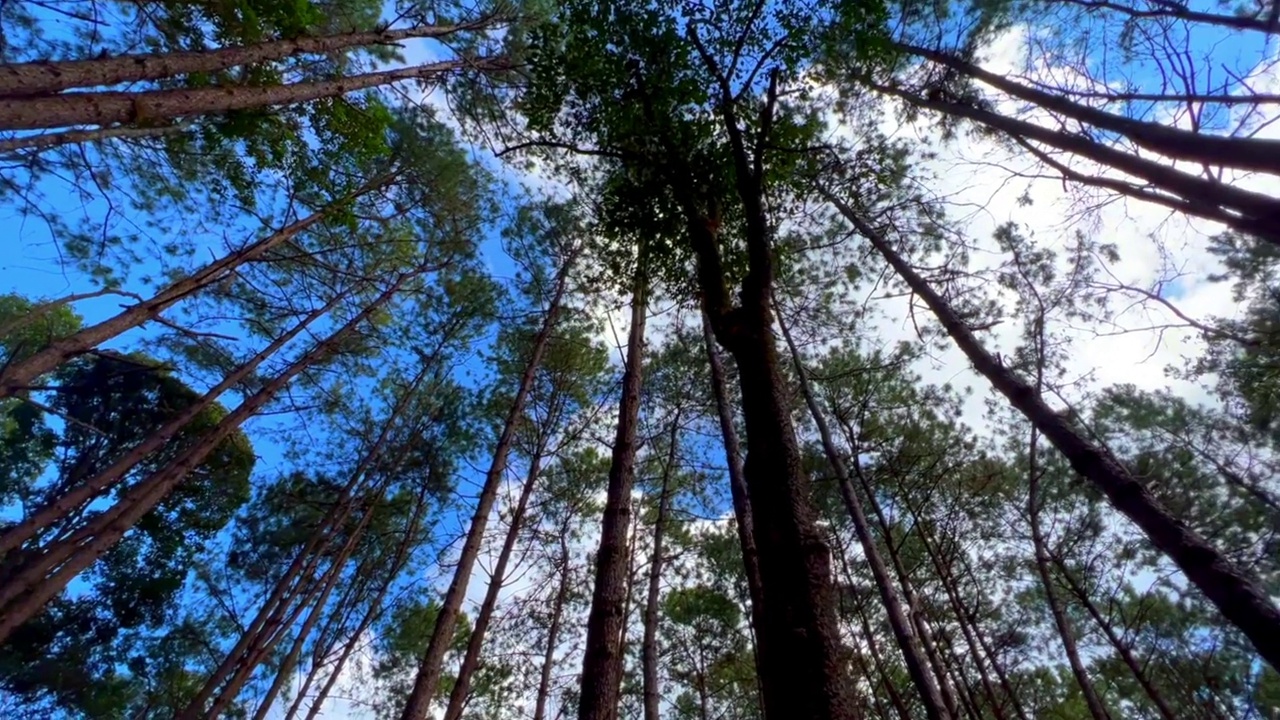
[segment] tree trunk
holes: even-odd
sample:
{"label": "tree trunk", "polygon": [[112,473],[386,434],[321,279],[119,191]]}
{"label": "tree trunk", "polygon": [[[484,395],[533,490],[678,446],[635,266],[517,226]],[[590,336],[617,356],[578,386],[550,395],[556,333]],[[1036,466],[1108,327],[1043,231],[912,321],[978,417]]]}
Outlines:
{"label": "tree trunk", "polygon": [[[404,273],[380,295],[336,331],[314,346],[225,417],[191,449],[128,490],[116,504],[66,539],[55,543],[27,561],[0,593],[0,641],[38,612],[80,573],[114,546],[136,522],[148,513],[160,502],[223,441],[266,404],[297,375],[329,355],[346,336],[391,299],[413,273]],[[96,478],[89,482],[110,485],[109,481]]]}
{"label": "tree trunk", "polygon": [[[967,643],[975,666],[979,671],[984,690],[991,700],[992,711],[998,720],[1004,717],[1003,704],[999,700],[990,679],[983,653],[988,651],[982,637],[982,630],[973,622],[974,618],[958,593],[950,568],[945,564],[936,552],[926,532],[921,528],[920,536],[921,542],[943,588]],[[1016,695],[1000,668],[996,667],[997,676],[1007,701],[1013,704],[1014,712],[1020,720],[1028,720]],[[918,513],[907,504],[907,509],[916,519],[916,526],[920,528],[922,522]]]}
{"label": "tree trunk", "polygon": [[1049,568],[1048,548],[1040,524],[1040,514],[1042,507],[1038,493],[1041,471],[1037,464],[1038,434],[1033,427],[1029,446],[1027,510],[1033,545],[1035,565],[1055,627],[1061,640],[1069,665],[1085,700],[1090,713],[1094,720],[1110,720],[1110,716],[1097,693],[1081,660],[1074,632],[1059,599]]}
{"label": "tree trunk", "polygon": [[1104,618],[1084,587],[1075,578],[1061,558],[1054,552],[1050,551],[1050,557],[1072,594],[1086,610],[1125,664],[1164,720],[1177,720],[1177,716],[1159,691],[1151,682],[1142,666],[1134,656],[1131,648],[1116,632],[1114,627]]}
{"label": "tree trunk", "polygon": [[183,299],[226,278],[239,266],[262,255],[272,248],[289,241],[316,225],[353,200],[387,185],[394,176],[384,175],[317,211],[245,247],[205,266],[189,277],[174,282],[151,298],[130,306],[115,316],[52,343],[47,347],[20,361],[0,369],[0,399],[26,390],[35,379],[58,368],[70,359],[90,351],[105,342],[158,317],[163,311]]}
{"label": "tree trunk", "polygon": [[122,124],[131,126],[255,108],[298,104],[322,98],[339,96],[404,80],[430,80],[449,72],[460,70],[502,70],[509,66],[505,59],[494,57],[479,57],[474,59],[441,61],[407,68],[379,71],[330,80],[263,86],[232,86],[159,90],[138,93],[124,92],[81,92],[23,98],[0,97],[0,130],[27,130],[82,125],[102,126]]}
{"label": "tree trunk", "polygon": [[1280,171],[1280,141],[1260,138],[1232,137],[1200,133],[1118,115],[1075,102],[1060,95],[1028,86],[947,53],[918,46],[896,43],[897,49],[928,60],[970,77],[1035,106],[1128,138],[1137,146],[1176,160],[1275,174]]}
{"label": "tree trunk", "polygon": [[672,420],[668,453],[663,471],[659,501],[653,533],[653,544],[648,576],[648,583],[643,622],[642,667],[644,720],[659,720],[660,696],[658,633],[660,587],[664,562],[664,540],[670,497],[670,482],[676,460],[680,417],[681,413],[677,410]]}
{"label": "tree trunk", "polygon": [[[880,679],[880,683],[888,697],[900,720],[911,720],[911,714],[892,679],[879,648],[879,643],[874,633],[865,609],[867,601],[859,595],[854,610],[857,615],[860,627]],[[849,567],[843,552],[839,556],[846,580],[850,588],[856,590],[856,580]]]}
{"label": "tree trunk", "polygon": [[[776,320],[791,354],[801,392],[819,433],[826,456],[836,476],[844,503],[878,591],[896,641],[928,717],[932,720],[948,720],[955,715],[954,702],[947,704],[938,684],[928,671],[916,637],[898,596],[874,537],[860,499],[852,485],[849,471],[835,443],[829,426],[809,383],[806,370],[782,314],[778,311]],[[945,676],[940,676],[940,681],[945,683]]]}
{"label": "tree trunk", "polygon": [[570,264],[567,260],[559,271],[553,297],[536,336],[518,388],[495,446],[494,451],[453,578],[440,608],[430,640],[417,673],[411,693],[401,714],[401,720],[426,720],[429,705],[435,695],[442,671],[444,657],[452,641],[454,629],[481,546],[485,530],[506,469],[510,447],[514,439],[516,428],[523,415],[526,400],[530,392],[551,332],[554,328],[566,285]]}
{"label": "tree trunk", "polygon": [[[264,362],[301,333],[313,322],[326,314],[343,298],[339,294],[324,306],[314,311],[245,363],[239,366],[209,391],[189,406],[184,408],[139,444],[113,462],[109,467],[83,482],[60,494],[19,523],[0,535],[0,554],[19,548],[23,543],[37,536],[41,531],[70,516],[87,503],[123,480],[128,471],[164,445],[197,416],[212,405],[225,392],[249,376]],[[0,604],[11,597],[0,590]]]}
{"label": "tree trunk", "polygon": [[[335,560],[333,567],[318,597],[311,606],[311,610],[299,630],[289,651],[277,669],[273,680],[266,693],[258,702],[258,706],[254,714],[253,720],[264,720],[297,664],[307,639],[322,615],[330,595],[341,577],[340,568],[341,563]],[[271,650],[268,648],[260,653],[263,658]],[[282,631],[286,630],[292,622],[281,627]],[[218,716],[210,715],[211,719]]]}
{"label": "tree trunk", "polygon": [[[315,603],[323,603],[339,579],[342,567],[353,552],[367,525],[372,513],[366,510],[358,524],[323,575],[310,584],[302,598],[286,613],[280,613],[265,627],[266,631],[253,644],[248,652],[236,659],[238,667],[227,683],[220,690],[207,710],[192,704],[180,715],[181,720],[194,720],[199,717],[205,720],[218,720],[239,694],[257,667],[265,661],[307,607]],[[321,608],[317,604],[316,614]]]}
{"label": "tree trunk", "polygon": [[389,591],[396,576],[409,559],[410,552],[420,532],[422,520],[427,511],[429,488],[425,486],[420,490],[409,522],[404,535],[397,545],[390,569],[384,577],[376,594],[370,602],[363,616],[347,642],[306,715],[306,720],[314,720],[322,710],[323,705],[336,683],[349,658],[354,652],[364,634],[383,611],[383,600]]}
{"label": "tree trunk", "polygon": [[[1087,138],[1008,117],[973,105],[922,98],[896,87],[872,83],[871,87],[917,106],[969,119],[1005,133],[1016,139],[1032,140],[1096,162],[1145,181],[1168,196],[1156,195],[1141,186],[1130,186],[1126,192],[1130,196],[1158,203],[1185,213],[1222,223],[1241,231],[1255,234],[1273,243],[1280,243],[1280,200],[1270,196],[1195,176],[1158,162],[1134,155]],[[1089,182],[1100,186],[1115,187],[1114,183],[1098,178]]]}
{"label": "tree trunk", "polygon": [[[1017,693],[979,625],[976,611],[968,607],[963,603],[953,574],[947,569],[950,564],[942,555],[939,549],[920,524],[920,535],[922,543],[943,584],[958,618],[972,628],[974,638],[992,667],[1008,700],[1012,705],[1019,720],[1028,720]],[[908,505],[908,511],[918,518],[920,513]],[[968,571],[969,578],[973,576],[972,571]]]}
{"label": "tree trunk", "polygon": [[471,677],[480,664],[483,642],[496,607],[499,593],[505,584],[507,567],[519,536],[528,504],[540,472],[544,448],[541,442],[535,451],[522,489],[511,519],[511,523],[503,543],[479,612],[476,617],[465,654],[451,693],[444,720],[460,720],[469,695]]}
{"label": "tree trunk", "polygon": [[541,667],[533,720],[546,720],[546,707],[549,696],[556,649],[558,643],[564,608],[567,603],[570,586],[570,552],[562,532],[560,561],[561,571],[559,584],[553,604],[547,639]]}
{"label": "tree trunk", "polygon": [[632,513],[631,502],[642,375],[644,335],[647,303],[647,284],[642,271],[636,282],[631,303],[631,321],[619,409],[619,416],[612,454],[599,548],[597,552],[593,598],[588,621],[578,713],[579,720],[617,720],[623,661],[622,637],[630,567],[627,538]]}
{"label": "tree trunk", "polygon": [[761,644],[764,626],[762,581],[749,496],[742,470],[741,451],[727,390],[723,364],[710,323],[705,312],[700,312],[704,343],[708,358],[712,387],[726,458],[726,465],[736,525],[750,600],[750,625],[754,642],[753,650],[761,712],[764,712],[762,677],[760,658],[764,651]]}
{"label": "tree trunk", "polygon": [[44,133],[4,139],[0,139],[0,153],[7,153],[27,149],[38,151],[48,148],[66,144],[96,142],[114,139],[138,139],[163,136],[188,131],[191,126],[186,123],[174,123],[142,127],[112,127]]}
{"label": "tree trunk", "polygon": [[11,64],[0,67],[0,97],[16,98],[51,94],[74,88],[98,87],[160,79],[195,73],[210,73],[234,67],[275,61],[303,54],[328,54],[360,46],[391,45],[412,38],[442,37],[465,29],[481,27],[480,22],[466,25],[418,26],[407,28],[272,40],[244,46],[233,46],[201,51],[176,51],[63,61],[41,61]]}
{"label": "tree trunk", "polygon": [[1113,506],[1138,526],[1157,549],[1169,557],[1187,578],[1213,603],[1227,620],[1239,628],[1269,664],[1280,668],[1280,612],[1257,583],[1186,524],[1170,514],[1133,475],[1109,454],[1081,435],[1067,420],[1055,413],[1033,389],[988,352],[951,307],[887,242],[885,237],[864,221],[854,210],[826,190],[820,191],[864,235],[918,296],[923,299],[979,373],[988,379],[1066,458],[1073,469],[1103,491]]}

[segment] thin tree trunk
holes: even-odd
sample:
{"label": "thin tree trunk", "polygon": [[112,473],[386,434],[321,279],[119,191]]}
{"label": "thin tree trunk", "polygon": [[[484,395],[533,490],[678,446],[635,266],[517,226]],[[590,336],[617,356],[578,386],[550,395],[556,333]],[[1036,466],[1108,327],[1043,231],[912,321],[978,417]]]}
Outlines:
{"label": "thin tree trunk", "polygon": [[570,554],[564,533],[561,533],[560,542],[561,548],[560,563],[561,569],[560,580],[553,604],[546,645],[541,666],[533,720],[545,720],[547,700],[550,694],[552,674],[555,658],[555,651],[558,643],[564,608],[567,603],[570,586]]}
{"label": "thin tree trunk", "polygon": [[1097,693],[1081,660],[1074,632],[1059,599],[1049,568],[1048,548],[1040,524],[1041,503],[1038,493],[1039,483],[1042,472],[1037,463],[1038,432],[1033,427],[1028,452],[1028,493],[1027,510],[1033,545],[1035,565],[1055,627],[1061,640],[1069,665],[1085,700],[1091,716],[1096,720],[1110,720],[1110,716]]}
{"label": "thin tree trunk", "polygon": [[681,413],[677,410],[671,424],[668,454],[663,471],[659,501],[653,532],[653,544],[648,576],[648,583],[643,622],[642,665],[644,720],[659,720],[660,694],[658,632],[660,588],[664,562],[664,540],[670,497],[670,482],[676,460],[680,417]]}
{"label": "thin tree trunk", "polygon": [[479,612],[476,617],[464,657],[451,692],[444,720],[460,720],[470,693],[471,677],[479,666],[485,636],[495,610],[499,594],[505,584],[507,567],[519,536],[528,504],[541,470],[543,442],[534,452],[525,481],[511,519],[511,523],[503,543]]}
{"label": "thin tree trunk", "polygon": [[764,712],[762,677],[760,658],[764,651],[761,646],[764,624],[762,583],[749,494],[742,471],[742,455],[727,390],[723,363],[714,336],[712,328],[705,312],[700,312],[704,343],[708,359],[712,388],[726,456],[726,465],[736,525],[750,600],[750,623],[753,639],[753,657],[757,673],[757,691],[760,696],[760,711]]}
{"label": "thin tree trunk", "polygon": [[355,199],[385,186],[393,179],[393,175],[384,175],[364,185],[355,191],[330,203],[320,210],[205,266],[190,276],[174,282],[150,298],[128,307],[115,316],[51,343],[45,348],[20,361],[0,369],[0,399],[26,390],[28,385],[37,378],[59,367],[70,359],[88,352],[105,342],[158,317],[165,310],[181,300],[228,277],[235,269],[313,227]]}
{"label": "thin tree trunk", "polygon": [[[341,578],[340,565],[348,558],[343,558],[341,563],[336,559],[318,597],[311,606],[311,610],[299,630],[289,651],[277,669],[272,683],[267,692],[259,701],[253,720],[264,720],[296,666],[307,640],[323,613],[329,597]],[[291,623],[282,626],[282,635]],[[264,657],[270,650],[269,648],[260,654]]]}
{"label": "thin tree trunk", "polygon": [[578,712],[578,720],[617,720],[622,676],[624,616],[630,565],[627,538],[632,513],[631,496],[635,468],[636,437],[642,380],[643,350],[647,302],[647,282],[642,271],[636,281],[631,302],[631,319],[617,426],[610,467],[606,503],[603,515],[599,548],[597,552],[593,597],[588,620]]}
{"label": "thin tree trunk", "polygon": [[[854,609],[858,617],[860,627],[883,687],[900,720],[911,720],[911,715],[901,695],[898,691],[889,673],[865,609],[866,599],[859,597]],[[845,577],[851,588],[856,588],[856,581],[849,567],[844,553],[840,553],[839,558]]]}
{"label": "thin tree trunk", "polygon": [[[776,319],[791,355],[802,395],[818,430],[827,459],[836,475],[843,500],[874,581],[899,648],[928,718],[932,720],[947,720],[955,715],[954,702],[948,703],[935,679],[929,673],[922,653],[877,545],[861,502],[852,484],[849,471],[835,443],[829,426],[809,383],[807,372],[782,314],[778,311]],[[945,682],[944,674],[940,679]]]}
{"label": "thin tree trunk", "polygon": [[[238,668],[226,685],[222,687],[207,710],[190,705],[180,717],[185,720],[201,717],[205,720],[217,720],[238,695],[257,667],[263,663],[308,606],[314,602],[323,603],[340,577],[341,569],[354,550],[365,530],[372,513],[366,510],[360,521],[323,575],[310,585],[300,601],[294,604],[292,609],[279,615],[268,624],[269,632],[257,638],[249,652],[237,659]],[[311,627],[303,627],[308,634]],[[317,605],[316,614],[321,609]]]}
{"label": "thin tree trunk", "polygon": [[[945,565],[937,553],[922,526],[919,514],[907,504],[907,509],[916,519],[916,526],[922,529],[919,534],[923,546],[939,579],[967,643],[975,666],[979,671],[984,690],[991,699],[992,710],[998,719],[1003,717],[1003,703],[999,702],[988,673],[987,664],[983,654],[987,649],[982,638],[982,631],[973,621],[973,617],[961,599],[951,576],[950,568]],[[1003,691],[1008,701],[1012,702],[1015,713],[1020,720],[1028,720],[1017,697],[1004,674],[997,666],[996,672]]]}
{"label": "thin tree trunk", "polygon": [[1049,556],[1074,597],[1086,610],[1125,664],[1164,720],[1177,720],[1177,716],[1147,675],[1133,654],[1131,647],[1117,635],[1114,628],[1101,613],[1087,591],[1075,578],[1060,556],[1050,550]]}
{"label": "thin tree trunk", "polygon": [[232,86],[162,90],[143,92],[80,92],[22,98],[0,97],[0,130],[27,130],[82,125],[104,126],[122,124],[131,126],[255,108],[298,104],[322,98],[340,96],[405,80],[431,80],[449,72],[461,70],[501,70],[510,66],[505,59],[497,57],[480,57],[472,59],[448,60],[411,67],[367,73],[337,79],[264,86]]}
{"label": "thin tree trunk", "polygon": [[125,83],[156,80],[195,73],[211,73],[239,66],[270,62],[304,54],[327,54],[361,46],[392,45],[411,38],[442,37],[466,29],[480,27],[480,22],[464,25],[421,25],[413,27],[272,40],[244,46],[233,46],[201,51],[175,51],[63,61],[42,61],[10,64],[0,67],[0,96],[14,98],[51,94],[75,88],[111,86]]}
{"label": "thin tree trunk", "polygon": [[[1016,691],[978,624],[976,611],[967,607],[961,600],[958,588],[955,584],[953,575],[944,569],[949,565],[923,526],[918,525],[921,529],[920,536],[926,551],[935,567],[939,569],[939,574],[952,600],[953,606],[958,616],[962,615],[964,619],[974,630],[975,639],[993,668],[1005,694],[1011,703],[1019,720],[1028,720]],[[908,510],[918,517],[920,512],[908,506]],[[967,571],[969,576],[973,576],[972,571]]]}
{"label": "thin tree trunk", "polygon": [[[884,514],[871,485],[862,470],[861,461],[855,451],[852,461],[853,475],[857,477],[879,526],[899,585],[902,589],[908,612],[912,621],[911,625],[919,639],[919,645],[936,681],[937,690],[948,713],[958,718],[960,706],[940,656],[926,615],[916,594],[908,572],[902,562],[894,542],[889,522]],[[846,436],[852,441],[856,436],[850,428],[846,428]]]}
{"label": "thin tree trunk", "polygon": [[401,714],[401,720],[425,720],[430,704],[436,693],[442,671],[444,657],[453,638],[454,629],[481,546],[488,521],[507,467],[509,451],[551,333],[554,328],[566,286],[571,260],[566,260],[559,271],[553,296],[534,341],[516,393],[495,446],[493,455],[452,580],[440,608],[430,640],[419,667],[411,693]]}
{"label": "thin tree trunk", "polygon": [[1107,452],[1092,443],[1049,407],[1033,389],[989,353],[945,300],[889,245],[885,238],[844,202],[823,188],[822,194],[865,236],[917,295],[921,296],[979,373],[988,379],[1067,459],[1073,469],[1101,490],[1114,507],[1136,524],[1158,550],[1170,558],[1191,582],[1217,607],[1224,617],[1247,636],[1262,657],[1274,667],[1280,667],[1280,612],[1254,580],[1183,522],[1169,513],[1141,482]]}
{"label": "thin tree trunk", "polygon": [[310,691],[324,667],[325,661],[332,653],[337,643],[341,628],[344,627],[368,590],[370,584],[367,579],[368,568],[361,566],[355,575],[355,579],[344,592],[320,629],[310,654],[308,671],[284,714],[285,720],[293,720],[297,715],[306,696]]}
{"label": "thin tree trunk", "polygon": [[168,124],[140,127],[112,127],[45,133],[5,139],[0,139],[0,154],[27,149],[39,151],[51,147],[76,143],[96,142],[114,139],[136,139],[156,137],[184,132],[192,126],[187,123]]}
{"label": "thin tree trunk", "polygon": [[331,353],[346,336],[392,298],[413,273],[405,273],[378,297],[332,334],[314,346],[225,417],[192,448],[128,490],[113,508],[104,512],[68,538],[53,545],[27,562],[0,594],[5,604],[0,612],[0,641],[38,612],[79,574],[114,546],[136,522],[152,510],[222,442],[268,402],[296,376]]}
{"label": "thin tree trunk", "polygon": [[305,720],[314,720],[321,711],[326,700],[336,683],[347,662],[359,643],[362,636],[380,615],[383,609],[383,601],[396,576],[408,561],[411,549],[420,532],[422,520],[428,507],[427,497],[430,491],[427,486],[420,489],[414,509],[404,535],[397,545],[391,567],[382,581],[377,593],[371,601],[364,615],[344,647],[317,696],[310,707]]}

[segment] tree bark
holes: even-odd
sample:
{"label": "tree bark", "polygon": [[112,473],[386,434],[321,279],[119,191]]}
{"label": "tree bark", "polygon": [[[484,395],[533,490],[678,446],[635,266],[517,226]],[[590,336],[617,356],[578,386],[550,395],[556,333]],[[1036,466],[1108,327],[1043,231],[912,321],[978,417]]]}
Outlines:
{"label": "tree bark", "polygon": [[[894,636],[929,720],[948,720],[955,715],[954,702],[947,704],[938,683],[928,671],[924,657],[877,545],[860,499],[852,485],[850,473],[835,443],[829,426],[809,383],[807,372],[782,314],[778,311],[776,319],[791,355],[801,393],[817,428],[827,458],[836,476],[843,500],[887,615]],[[945,682],[945,676],[941,676],[938,681]]]}
{"label": "tree bark", "polygon": [[[109,467],[51,500],[22,521],[0,535],[0,554],[16,549],[48,527],[72,514],[103,492],[122,481],[126,473],[149,455],[162,447],[202,412],[213,405],[222,394],[246,378],[286,344],[298,336],[313,322],[329,312],[345,296],[337,295],[325,305],[313,312],[246,362],[239,366],[194,403],[183,409],[140,443],[115,461]],[[0,604],[11,597],[0,590]]]}
{"label": "tree bark", "polygon": [[907,44],[895,43],[897,49],[941,65],[982,82],[1014,97],[1089,125],[1124,136],[1140,147],[1176,160],[1275,174],[1280,171],[1280,141],[1267,139],[1221,136],[1190,131],[1126,117],[1081,104],[1056,94],[1025,85],[944,52]]}
{"label": "tree bark", "polygon": [[0,130],[29,130],[80,125],[104,126],[120,124],[131,126],[247,109],[297,104],[327,97],[332,97],[412,79],[430,80],[448,72],[460,70],[502,70],[510,66],[503,58],[479,57],[474,59],[441,61],[413,67],[367,73],[338,79],[269,86],[232,86],[160,90],[137,93],[112,91],[104,92],[82,92],[24,98],[0,97]]}
{"label": "tree bark", "polygon": [[506,469],[511,445],[550,335],[555,326],[566,285],[570,262],[566,262],[559,270],[554,294],[532,346],[520,383],[495,446],[492,461],[485,478],[455,572],[440,608],[430,640],[419,667],[411,693],[401,714],[401,720],[425,720],[441,676],[444,657],[452,641],[454,629],[481,546],[484,533]]}
{"label": "tree bark", "polygon": [[1280,612],[1256,582],[1183,522],[1170,514],[1141,482],[1108,453],[1085,438],[1051,407],[1026,383],[989,353],[947,302],[890,246],[884,237],[841,200],[823,189],[822,194],[863,234],[911,288],[924,301],[977,370],[1061,452],[1074,470],[1101,490],[1115,508],[1136,524],[1148,537],[1218,609],[1226,619],[1240,629],[1267,662],[1280,668]]}
{"label": "tree bark", "polygon": [[233,46],[201,51],[173,51],[65,61],[37,61],[0,66],[0,97],[13,98],[51,94],[74,88],[110,86],[124,83],[156,80],[194,73],[210,73],[234,67],[274,61],[304,54],[328,54],[358,46],[390,45],[412,38],[440,37],[468,29],[482,27],[481,22],[463,25],[420,25],[414,27],[273,40],[242,46]]}
{"label": "tree bark", "polygon": [[[922,98],[896,87],[872,82],[870,87],[903,100],[913,105],[969,119],[1005,133],[1016,139],[1032,140],[1096,162],[1142,180],[1176,198],[1172,200],[1143,193],[1136,187],[1126,194],[1166,205],[1182,212],[1222,223],[1243,232],[1253,233],[1273,243],[1280,243],[1280,199],[1189,174],[1167,165],[1131,154],[1080,136],[1008,117],[970,104]],[[1102,187],[1115,185],[1101,180],[1095,183]]]}
{"label": "tree bark", "polygon": [[643,620],[642,673],[644,720],[659,720],[660,696],[658,632],[660,587],[664,563],[664,540],[670,497],[670,483],[677,455],[679,425],[681,412],[677,409],[671,424],[668,453],[663,470],[659,502],[653,532],[653,544],[648,575],[648,583]]}
{"label": "tree bark", "polygon": [[420,532],[422,520],[428,507],[427,496],[430,490],[424,486],[419,492],[413,513],[404,535],[397,545],[390,569],[383,579],[376,594],[370,602],[363,616],[347,642],[307,713],[306,720],[314,720],[322,710],[323,705],[336,683],[349,658],[353,654],[363,635],[383,611],[383,601],[398,573],[409,559],[410,551]]}
{"label": "tree bark", "polygon": [[617,720],[622,676],[624,612],[630,569],[627,537],[632,513],[631,494],[634,478],[637,428],[642,380],[643,350],[648,288],[642,269],[633,291],[625,370],[623,376],[618,421],[613,449],[599,546],[596,556],[593,598],[588,620],[578,712],[578,720]]}

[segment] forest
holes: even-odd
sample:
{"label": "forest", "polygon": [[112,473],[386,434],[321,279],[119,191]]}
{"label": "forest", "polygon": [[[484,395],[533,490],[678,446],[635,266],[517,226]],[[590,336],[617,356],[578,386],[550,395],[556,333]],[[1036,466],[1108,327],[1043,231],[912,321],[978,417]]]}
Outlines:
{"label": "forest", "polygon": [[1280,704],[1280,0],[0,0],[0,285],[0,719],[48,720],[1275,720]]}

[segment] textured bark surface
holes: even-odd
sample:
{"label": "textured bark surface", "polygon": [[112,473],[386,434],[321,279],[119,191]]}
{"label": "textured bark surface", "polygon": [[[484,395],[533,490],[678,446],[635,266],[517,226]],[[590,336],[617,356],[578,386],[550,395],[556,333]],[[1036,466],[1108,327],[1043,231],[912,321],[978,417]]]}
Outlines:
{"label": "textured bark surface", "polygon": [[479,24],[426,26],[274,40],[251,45],[227,47],[202,51],[178,51],[163,53],[133,54],[93,59],[17,63],[0,66],[0,96],[26,96],[53,93],[74,88],[109,86],[122,83],[154,80],[193,73],[209,73],[238,66],[274,61],[301,54],[324,54],[359,46],[386,45],[413,38],[442,37]]}
{"label": "textured bark surface", "polygon": [[136,125],[245,109],[296,104],[327,97],[332,97],[405,80],[430,80],[446,73],[461,70],[498,70],[508,66],[501,58],[482,57],[471,60],[450,60],[401,69],[368,73],[332,80],[265,86],[233,86],[164,90],[137,93],[125,92],[81,92],[26,98],[0,97],[0,130],[25,130],[83,125]]}
{"label": "textured bark surface", "polygon": [[[759,658],[762,654],[763,594],[759,565],[759,559],[749,495],[742,469],[742,454],[726,384],[725,371],[710,323],[705,313],[701,313],[704,343],[707,352],[713,393],[726,456],[726,464],[737,532],[750,600],[750,621],[754,643],[753,656],[756,667],[758,685],[762,674]],[[761,712],[765,711],[761,696]]]}
{"label": "textured bark surface", "polygon": [[609,473],[606,503],[602,520],[600,544],[596,554],[594,590],[588,621],[578,713],[579,720],[617,720],[623,667],[623,643],[630,568],[628,538],[632,512],[631,495],[634,478],[638,420],[642,377],[643,343],[646,319],[647,289],[642,278],[637,280],[631,303],[631,320],[616,432]]}

